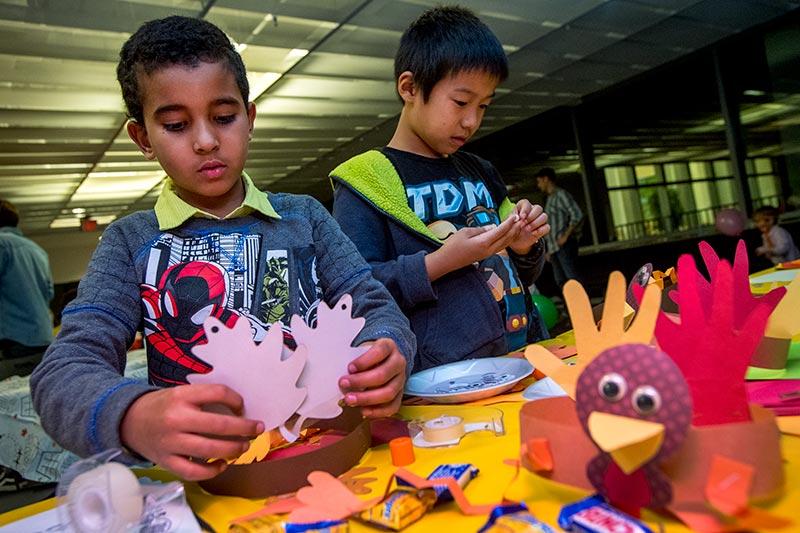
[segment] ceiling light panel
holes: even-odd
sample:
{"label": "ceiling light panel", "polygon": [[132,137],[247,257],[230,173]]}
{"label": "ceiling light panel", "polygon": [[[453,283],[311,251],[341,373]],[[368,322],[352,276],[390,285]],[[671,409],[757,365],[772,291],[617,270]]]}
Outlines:
{"label": "ceiling light panel", "polygon": [[49,88],[54,91],[69,90],[73,88],[81,88],[108,91],[119,91],[115,72],[116,64],[111,62],[85,61],[67,59],[45,58],[4,54],[0,54],[0,80],[15,86],[23,87]]}
{"label": "ceiling light panel", "polygon": [[114,62],[118,60],[120,48],[130,34],[126,32],[109,32],[54,25],[47,25],[36,22],[29,22],[9,20],[0,20],[0,53],[39,57]]}
{"label": "ceiling light panel", "polygon": [[263,14],[266,10],[280,19],[284,17],[303,18],[326,21],[337,21],[342,19],[361,4],[363,0],[341,0],[322,2],[315,0],[299,0],[272,2],[265,4],[264,0],[217,0],[215,8],[225,8],[238,11],[248,11]]}
{"label": "ceiling light panel", "polygon": [[771,5],[767,2],[755,2],[751,0],[705,0],[683,10],[681,16],[686,17],[717,26],[722,26],[734,30],[741,30],[766,21],[789,11],[791,8],[782,2]]}
{"label": "ceiling light panel", "polygon": [[215,5],[209,12],[206,18],[220,27],[237,43],[241,44],[291,49],[308,49],[312,47],[332,29],[337,25],[333,22],[278,15],[277,23],[262,25],[265,16],[269,11],[269,6],[262,3],[261,12],[249,12],[232,9]]}
{"label": "ceiling light panel", "polygon": [[[396,102],[394,81],[384,81],[349,79],[336,79],[319,77],[291,76],[284,78],[277,83],[270,92],[270,96],[283,97],[293,97],[327,99],[366,100],[379,100]],[[364,106],[371,106],[373,102],[364,102]]]}
{"label": "ceiling light panel", "polygon": [[389,57],[375,57],[371,56],[315,52],[301,63],[293,72],[294,74],[338,77],[349,78],[358,78],[380,80],[393,80],[394,59]]}
{"label": "ceiling light panel", "polygon": [[280,47],[272,47],[253,45],[248,45],[241,53],[242,58],[247,68],[248,72],[252,71],[261,72],[275,72],[282,73],[296,63],[298,59],[305,55],[297,52],[290,48]]}
{"label": "ceiling light panel", "polygon": [[362,27],[351,24],[347,24],[342,27],[321,45],[318,50],[323,52],[343,54],[371,56],[375,57],[394,58],[401,35],[401,31]]}
{"label": "ceiling light panel", "polygon": [[164,179],[164,172],[94,172],[90,173],[74,194],[70,200],[69,206],[80,207],[83,203],[95,201],[136,199],[140,197]]}
{"label": "ceiling light panel", "polygon": [[85,111],[62,111],[18,109],[3,109],[0,104],[0,129],[7,127],[44,128],[58,128],[62,129],[87,130],[107,129],[111,130],[107,137],[111,136],[117,129],[125,117],[119,112]]}
{"label": "ceiling light panel", "polygon": [[0,86],[0,108],[55,111],[69,111],[86,112],[97,111],[115,112],[123,113],[123,103],[118,91],[60,90],[56,97],[51,89],[39,88],[12,88]]}
{"label": "ceiling light panel", "polygon": [[147,5],[141,3],[121,0],[84,0],[79,2],[71,2],[61,1],[29,2],[19,8],[3,10],[2,18],[17,22],[23,22],[72,29],[83,33],[91,31],[129,33],[136,29],[144,22],[173,15],[196,16],[200,7],[195,1],[191,7],[167,2],[163,2]]}
{"label": "ceiling light panel", "polygon": [[534,47],[540,51],[574,60],[587,56],[621,40],[622,36],[616,36],[610,35],[605,32],[600,32],[568,27],[563,27],[555,30],[535,42]]}
{"label": "ceiling light panel", "polygon": [[398,105],[395,101],[373,101],[368,105],[358,101],[327,100],[304,98],[285,98],[268,95],[258,102],[257,110],[258,116],[281,115],[328,116],[350,115],[354,116],[365,115],[363,116],[377,115],[383,113],[390,113],[395,114],[399,112]]}
{"label": "ceiling light panel", "polygon": [[722,28],[688,19],[679,16],[668,18],[632,36],[632,40],[645,42],[677,50],[682,54],[700,48],[725,37],[729,32]]}
{"label": "ceiling light panel", "polygon": [[602,63],[613,63],[627,65],[631,65],[638,64],[653,67],[666,62],[677,57],[680,53],[673,49],[642,42],[624,40],[615,43],[589,56],[588,59]]}
{"label": "ceiling light panel", "polygon": [[579,28],[599,32],[627,35],[641,31],[652,25],[657,23],[669,16],[669,12],[656,7],[636,4],[628,1],[618,0],[610,0],[600,5],[569,23],[571,27]]}

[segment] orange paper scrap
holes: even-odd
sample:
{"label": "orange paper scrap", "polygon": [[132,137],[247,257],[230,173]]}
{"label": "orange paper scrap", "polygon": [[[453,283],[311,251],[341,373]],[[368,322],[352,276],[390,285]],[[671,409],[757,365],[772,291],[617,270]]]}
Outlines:
{"label": "orange paper scrap", "polygon": [[715,454],[712,459],[705,490],[706,497],[712,506],[726,515],[733,516],[741,514],[747,510],[749,495],[752,485],[754,470],[752,466]]}

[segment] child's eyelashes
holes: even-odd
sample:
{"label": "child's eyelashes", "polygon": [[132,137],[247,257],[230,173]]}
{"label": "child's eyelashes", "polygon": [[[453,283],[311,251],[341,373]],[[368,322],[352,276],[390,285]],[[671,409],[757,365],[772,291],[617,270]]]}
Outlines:
{"label": "child's eyelashes", "polygon": [[[185,130],[189,127],[188,121],[180,121],[165,123],[161,126],[168,132],[181,132]],[[212,121],[220,125],[226,125],[231,124],[236,121],[237,115],[235,114],[228,115],[215,116]]]}
{"label": "child's eyelashes", "polygon": [[219,116],[215,118],[216,122],[220,123],[221,124],[229,124],[235,121],[236,120],[236,116],[235,114],[231,114],[229,115]]}
{"label": "child's eyelashes", "polygon": [[[469,105],[470,103],[466,101],[454,99],[453,102],[459,107],[465,107]],[[478,107],[480,109],[485,110],[489,107],[490,103],[485,103],[483,104],[479,104]]]}
{"label": "child's eyelashes", "polygon": [[186,126],[186,122],[176,122],[172,123],[167,123],[163,124],[163,128],[167,131],[172,132],[179,132],[183,130]]}

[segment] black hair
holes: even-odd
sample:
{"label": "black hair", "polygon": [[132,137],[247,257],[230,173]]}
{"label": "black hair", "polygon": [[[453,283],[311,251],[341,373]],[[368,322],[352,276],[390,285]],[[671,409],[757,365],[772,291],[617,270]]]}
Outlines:
{"label": "black hair", "polygon": [[508,76],[508,61],[501,44],[495,35],[471,10],[458,6],[439,6],[425,12],[405,30],[401,38],[399,48],[395,57],[395,83],[403,72],[412,71],[415,84],[422,92],[423,100],[427,102],[428,97],[436,84],[445,77],[465,71],[480,70],[497,77],[502,83]]}
{"label": "black hair", "polygon": [[772,216],[774,220],[777,224],[779,213],[778,209],[774,207],[769,205],[765,205],[757,209],[753,213],[753,218],[760,216]]}
{"label": "black hair", "polygon": [[223,31],[213,24],[204,20],[180,16],[172,16],[144,23],[125,43],[120,52],[120,58],[117,68],[117,76],[129,117],[144,126],[142,96],[138,82],[138,76],[140,72],[148,75],[162,68],[177,65],[196,66],[201,62],[223,62],[234,75],[245,105],[249,102],[249,86],[246,75],[246,70],[241,57]]}
{"label": "black hair", "polygon": [[548,178],[551,182],[556,183],[557,179],[556,178],[556,173],[552,167],[543,167],[537,172],[534,177],[536,178],[540,177],[544,177]]}
{"label": "black hair", "polygon": [[0,227],[16,227],[19,222],[19,215],[15,206],[10,202],[0,198]]}

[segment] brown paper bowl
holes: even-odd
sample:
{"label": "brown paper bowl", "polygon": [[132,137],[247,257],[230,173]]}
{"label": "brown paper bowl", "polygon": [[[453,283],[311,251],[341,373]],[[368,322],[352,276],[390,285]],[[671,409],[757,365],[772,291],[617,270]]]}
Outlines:
{"label": "brown paper bowl", "polygon": [[777,426],[772,412],[757,405],[750,405],[752,421],[746,422],[696,427],[690,427],[686,440],[677,453],[659,466],[670,479],[673,487],[673,502],[706,502],[704,492],[713,455],[717,454],[752,466],[755,471],[750,497],[751,501],[761,501],[777,497],[782,493],[784,481],[783,462],[780,446],[780,432]]}
{"label": "brown paper bowl", "polygon": [[339,476],[357,464],[370,446],[371,438],[369,422],[363,418],[359,409],[346,408],[340,416],[335,419],[318,421],[314,426],[323,429],[334,429],[340,431],[344,436],[326,443],[324,438],[317,444],[304,443],[292,449],[293,455],[282,453],[271,459],[272,453],[263,461],[245,465],[229,465],[226,470],[214,478],[199,482],[200,486],[211,494],[252,498],[260,498],[293,492],[307,484],[307,475],[316,470],[326,471],[335,476]]}
{"label": "brown paper bowl", "polygon": [[600,452],[584,432],[576,413],[575,402],[568,397],[558,397],[532,401],[525,404],[520,411],[520,432],[521,444],[533,438],[547,438],[554,463],[552,472],[537,471],[532,469],[526,458],[522,457],[522,462],[525,467],[541,477],[576,487],[594,490],[586,475],[586,464]]}
{"label": "brown paper bowl", "polygon": [[756,367],[772,369],[782,369],[786,368],[787,361],[791,343],[791,339],[770,337],[765,336],[758,345],[750,361],[750,365]]}

